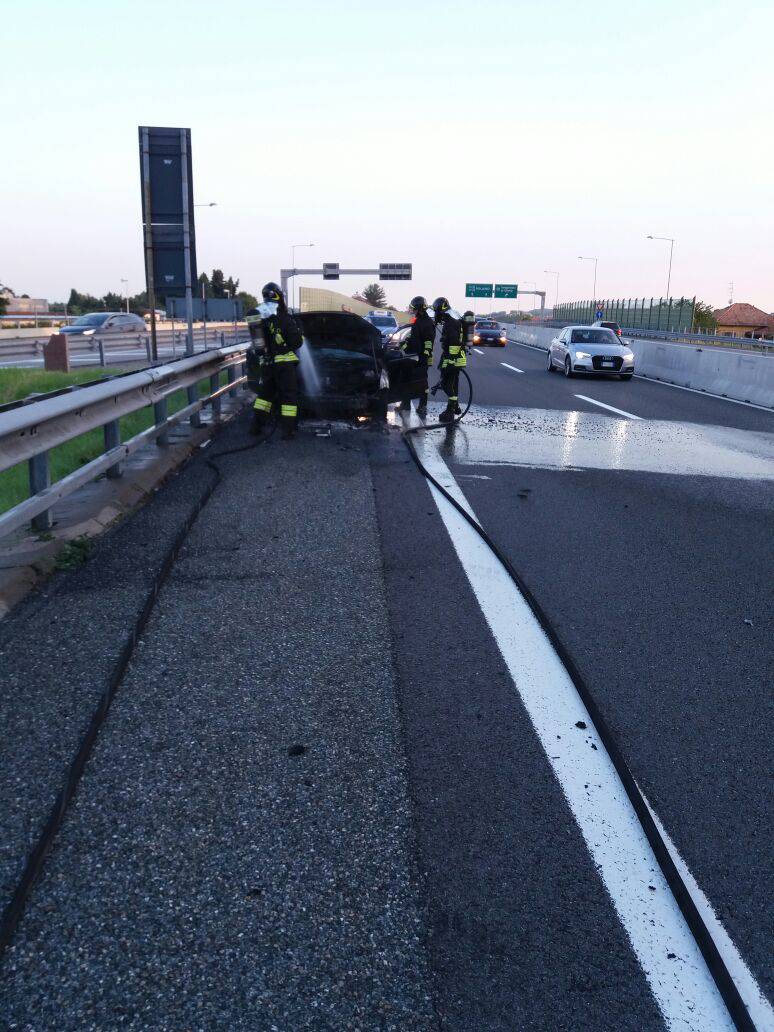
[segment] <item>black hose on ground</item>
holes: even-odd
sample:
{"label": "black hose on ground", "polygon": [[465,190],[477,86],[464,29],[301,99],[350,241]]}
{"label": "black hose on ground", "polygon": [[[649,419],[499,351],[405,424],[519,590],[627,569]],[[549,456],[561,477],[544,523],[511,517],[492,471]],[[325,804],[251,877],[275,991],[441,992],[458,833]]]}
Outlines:
{"label": "black hose on ground", "polygon": [[[476,520],[430,473],[419,458],[412,437],[416,434],[435,429],[450,429],[462,419],[470,407],[471,397],[465,410],[453,422],[429,424],[407,428],[402,431],[402,438],[418,470],[435,487],[482,539],[495,556],[526,601],[567,671],[596,728],[598,734],[608,753],[667,882],[705,961],[738,1032],[756,1032],[755,1026],[729,969],[673,860],[666,843],[658,829],[644,797],[600,708],[578,669],[572,657],[555,632],[546,614],[533,594],[504,552]],[[462,371],[469,383],[471,379]]]}

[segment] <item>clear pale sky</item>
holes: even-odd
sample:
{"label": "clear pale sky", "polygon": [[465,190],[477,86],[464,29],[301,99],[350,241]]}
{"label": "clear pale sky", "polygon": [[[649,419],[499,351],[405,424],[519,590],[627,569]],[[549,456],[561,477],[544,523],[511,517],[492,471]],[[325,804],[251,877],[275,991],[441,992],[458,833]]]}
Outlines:
{"label": "clear pale sky", "polygon": [[[291,244],[314,241],[314,251],[297,251],[298,263],[332,261],[358,267],[401,258],[414,261],[414,283],[387,284],[390,301],[400,304],[417,291],[462,305],[465,280],[535,282],[553,297],[552,269],[560,272],[560,301],[590,297],[593,266],[578,255],[599,256],[598,297],[660,296],[666,289],[668,244],[646,240],[649,233],[677,238],[671,291],[725,305],[733,279],[735,297],[774,312],[774,137],[772,133],[774,4],[750,1],[504,2],[301,0],[296,2],[164,3],[83,0],[5,3],[2,8],[0,159],[0,280],[22,293],[62,300],[71,286],[94,293],[144,289],[137,125],[191,126],[196,200],[219,205],[196,211],[199,269],[220,267],[252,292],[291,261]],[[348,294],[364,284],[355,279],[340,282]]]}

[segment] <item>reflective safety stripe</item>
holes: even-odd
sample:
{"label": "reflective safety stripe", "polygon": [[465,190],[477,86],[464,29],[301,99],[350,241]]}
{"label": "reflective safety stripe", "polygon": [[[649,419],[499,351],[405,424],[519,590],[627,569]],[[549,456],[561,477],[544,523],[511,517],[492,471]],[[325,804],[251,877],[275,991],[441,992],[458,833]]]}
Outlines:
{"label": "reflective safety stripe", "polygon": [[261,398],[257,397],[254,403],[254,409],[263,412],[270,413],[272,408],[272,402]]}
{"label": "reflective safety stripe", "polygon": [[453,396],[449,395],[448,398],[449,402],[457,402],[458,400],[458,396]]}
{"label": "reflective safety stripe", "polygon": [[248,325],[254,323],[258,323],[262,321],[261,317],[257,315],[247,315],[245,321]]}
{"label": "reflective safety stripe", "polygon": [[298,362],[299,360],[297,355],[292,352],[282,354],[278,354],[274,356],[274,363],[285,362]]}
{"label": "reflective safety stripe", "polygon": [[289,405],[283,404],[281,407],[281,416],[286,417],[297,417],[298,409],[297,405]]}

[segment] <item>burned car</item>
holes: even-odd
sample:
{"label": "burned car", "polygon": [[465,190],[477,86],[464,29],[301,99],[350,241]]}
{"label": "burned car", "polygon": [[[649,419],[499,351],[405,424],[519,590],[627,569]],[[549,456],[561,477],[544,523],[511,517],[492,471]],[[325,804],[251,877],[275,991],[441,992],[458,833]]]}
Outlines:
{"label": "burned car", "polygon": [[[353,313],[329,311],[294,314],[305,338],[299,352],[299,406],[301,416],[345,416],[368,415],[381,419],[385,419],[388,403],[422,397],[425,385],[416,356],[404,354],[399,348],[383,341],[380,331],[365,319]],[[247,353],[248,386],[256,392],[260,376],[261,343],[258,335]]]}

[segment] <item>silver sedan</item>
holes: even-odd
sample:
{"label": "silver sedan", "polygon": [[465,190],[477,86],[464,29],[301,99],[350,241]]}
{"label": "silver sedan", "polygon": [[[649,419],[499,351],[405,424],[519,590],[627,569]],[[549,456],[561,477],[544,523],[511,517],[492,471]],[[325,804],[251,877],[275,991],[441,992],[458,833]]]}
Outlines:
{"label": "silver sedan", "polygon": [[567,378],[579,374],[614,375],[626,381],[630,380],[634,373],[634,353],[611,329],[586,326],[567,326],[552,340],[548,352],[547,368],[550,373],[562,368]]}

